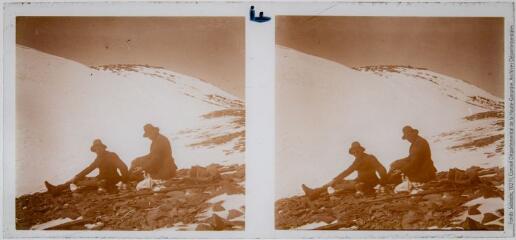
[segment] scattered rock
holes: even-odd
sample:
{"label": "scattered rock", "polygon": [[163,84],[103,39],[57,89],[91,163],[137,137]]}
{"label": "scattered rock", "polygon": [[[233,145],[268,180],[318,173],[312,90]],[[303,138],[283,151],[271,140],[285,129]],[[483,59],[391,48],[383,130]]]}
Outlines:
{"label": "scattered rock", "polygon": [[86,224],[83,226],[87,229],[92,230],[99,230],[103,228],[104,227],[104,223],[100,222],[98,222],[94,224]]}
{"label": "scattered rock", "polygon": [[229,211],[227,219],[229,220],[239,217],[243,215],[243,213],[237,210],[233,209],[229,210]]}
{"label": "scattered rock", "polygon": [[[503,169],[484,169],[475,167],[464,171],[455,168],[450,175],[449,172],[438,172],[435,180],[430,182],[413,186],[416,193],[384,191],[379,191],[373,196],[358,197],[351,192],[331,192],[327,195],[310,200],[305,196],[295,196],[276,200],[276,229],[295,229],[308,224],[320,222],[327,222],[326,226],[320,226],[320,230],[352,229],[365,230],[397,230],[410,229],[414,230],[441,229],[456,229],[477,230],[481,229],[498,230],[504,230],[502,225],[498,224],[498,220],[503,216],[503,209],[498,210],[492,215],[488,214],[481,223],[467,216],[480,216],[479,204],[467,207],[466,203],[472,200],[484,197],[503,196],[503,191],[498,186],[502,183],[483,181],[490,178],[483,178],[479,182],[478,177],[493,174],[503,173]],[[484,225],[488,220],[493,220],[497,224]],[[395,189],[392,185],[388,189]],[[467,220],[463,220],[464,214]]]}
{"label": "scattered rock", "polygon": [[475,205],[474,205],[468,208],[468,215],[477,215],[482,213],[478,210],[478,208],[480,205],[481,204],[477,204]]}
{"label": "scattered rock", "polygon": [[172,191],[165,194],[171,198],[177,199],[184,198],[185,196],[185,192],[181,191]]}
{"label": "scattered rock", "polygon": [[226,209],[222,206],[222,202],[224,201],[221,201],[216,203],[212,206],[212,210],[215,212],[218,212],[223,211]]}
{"label": "scattered rock", "polygon": [[442,194],[438,193],[434,193],[436,194],[431,194],[425,195],[421,198],[428,201],[434,201],[443,199],[442,198]]}
{"label": "scattered rock", "polygon": [[323,215],[318,217],[319,220],[328,224],[329,224],[335,221],[336,219],[337,218],[331,215],[325,214]]}
{"label": "scattered rock", "polygon": [[173,218],[180,215],[178,215],[178,211],[177,207],[174,207],[173,209],[168,212],[169,216],[169,217]]}
{"label": "scattered rock", "polygon": [[226,181],[222,186],[224,192],[229,195],[239,194],[243,194],[245,192],[243,188],[238,185],[236,185]]}
{"label": "scattered rock", "polygon": [[198,231],[212,231],[214,230],[212,226],[208,224],[201,224],[197,225],[197,226],[195,230]]}
{"label": "scattered rock", "polygon": [[503,192],[498,190],[497,188],[493,188],[489,186],[483,186],[481,189],[481,193],[484,198],[490,198],[503,197]]}
{"label": "scattered rock", "polygon": [[500,217],[492,213],[485,213],[484,215],[483,213],[483,218],[481,223],[484,224],[495,220],[499,218],[500,218]]}
{"label": "scattered rock", "polygon": [[413,224],[420,220],[421,220],[421,216],[414,211],[410,210],[409,212],[403,215],[402,220],[402,225],[403,229],[413,229]]}
{"label": "scattered rock", "polygon": [[463,222],[462,226],[464,229],[465,230],[485,230],[486,228],[480,223],[476,221],[469,217],[468,216],[464,222]]}
{"label": "scattered rock", "polygon": [[151,226],[156,226],[158,225],[158,221],[160,218],[167,217],[167,212],[160,211],[160,209],[158,208],[154,208],[149,211],[146,216],[147,224]]}
{"label": "scattered rock", "polygon": [[80,217],[81,216],[77,211],[68,209],[68,210],[63,211],[63,214],[62,212],[61,216],[67,218],[65,217],[72,219],[76,219]]}
{"label": "scattered rock", "polygon": [[227,227],[227,223],[226,220],[225,220],[216,214],[213,214],[211,218],[210,219],[210,223],[214,230],[223,230]]}
{"label": "scattered rock", "polygon": [[504,216],[504,209],[502,208],[497,210],[496,209],[496,213],[500,215],[500,216]]}
{"label": "scattered rock", "polygon": [[235,177],[239,178],[243,178],[245,175],[245,168],[243,167],[239,167],[241,168],[238,168],[236,172],[234,174]]}
{"label": "scattered rock", "polygon": [[[159,192],[154,192],[150,189],[135,191],[136,182],[129,182],[126,187],[117,193],[99,193],[93,189],[79,192],[68,192],[55,196],[45,193],[37,193],[16,197],[16,230],[28,230],[34,225],[48,222],[59,218],[84,219],[59,226],[55,229],[70,230],[150,230],[170,227],[187,229],[189,224],[195,224],[197,229],[205,231],[214,230],[243,230],[244,223],[239,221],[228,221],[217,216],[204,216],[212,206],[223,210],[221,201],[217,206],[213,206],[208,200],[228,192],[234,194],[243,194],[246,190],[242,187],[244,179],[234,174],[226,174],[224,179],[215,178],[218,173],[225,171],[237,172],[241,169],[246,169],[243,165],[222,166],[215,163],[200,171],[211,178],[209,182],[193,181],[189,177],[189,169],[178,169],[176,178],[164,182]],[[236,210],[228,213],[233,219],[244,214],[240,211]]]}

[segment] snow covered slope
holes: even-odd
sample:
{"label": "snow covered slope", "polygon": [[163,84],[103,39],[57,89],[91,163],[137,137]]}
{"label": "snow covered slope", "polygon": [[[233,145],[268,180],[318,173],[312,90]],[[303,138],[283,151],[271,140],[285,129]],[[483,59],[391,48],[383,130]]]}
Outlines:
{"label": "snow covered slope", "polygon": [[405,157],[408,153],[409,143],[401,139],[401,130],[404,125],[410,125],[418,129],[421,135],[431,142],[433,158],[438,169],[443,170],[453,167],[465,168],[475,164],[484,167],[503,165],[503,100],[469,83],[426,70],[407,66],[381,66],[365,67],[353,69],[331,61],[277,45],[276,60],[277,101],[276,110],[277,149],[276,168],[276,199],[300,193],[300,184],[305,183],[311,186],[318,186],[330,180],[352,163],[353,159],[347,152],[352,141],[359,141],[370,153],[375,155],[387,168],[392,161]]}
{"label": "snow covered slope", "polygon": [[89,164],[96,157],[89,149],[93,139],[100,138],[108,146],[108,150],[116,152],[128,165],[135,158],[148,152],[150,141],[142,137],[144,124],[151,123],[159,127],[161,132],[171,140],[173,153],[179,168],[195,165],[207,165],[211,163],[231,164],[244,162],[245,117],[244,104],[241,100],[206,82],[157,67],[138,65],[116,65],[89,67],[73,61],[44,53],[22,46],[17,46],[16,114],[17,122],[17,147],[16,151],[17,181],[16,186],[18,195],[42,190],[44,179],[54,183],[59,183],[69,179]]}

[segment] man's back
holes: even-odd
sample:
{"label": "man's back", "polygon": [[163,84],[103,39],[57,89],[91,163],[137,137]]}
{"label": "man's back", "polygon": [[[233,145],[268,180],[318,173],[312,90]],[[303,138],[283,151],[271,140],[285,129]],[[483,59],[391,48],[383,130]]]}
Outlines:
{"label": "man's back", "polygon": [[[128,177],[128,170],[126,164],[120,159],[116,153],[106,151],[98,156],[91,164],[78,174],[76,176],[77,179],[81,179],[97,168],[99,169],[99,173],[98,178],[102,180],[105,180],[109,182],[115,182],[115,183]],[[122,176],[119,175],[117,169],[120,169]]]}
{"label": "man's back", "polygon": [[382,164],[377,160],[375,156],[365,153],[363,155],[357,158],[353,164],[353,168],[358,174],[357,181],[363,182],[376,183],[380,180],[379,179],[376,173],[378,171],[382,175],[384,175],[386,171]]}
{"label": "man's back", "polygon": [[[100,178],[105,179],[109,181],[117,181],[121,179],[126,177],[128,172],[126,164],[121,160],[117,154],[112,152],[107,151],[100,157],[96,157],[98,158],[94,161],[98,161],[99,175]],[[121,177],[116,169],[120,169],[122,175]]]}
{"label": "man's back", "polygon": [[174,173],[177,168],[173,159],[171,146],[169,140],[163,135],[160,134],[152,141],[150,149],[150,161],[144,169],[151,174],[151,177],[161,179],[167,179],[173,177]]}
{"label": "man's back", "polygon": [[431,157],[431,152],[429,144],[425,139],[420,136],[418,136],[416,140],[411,144],[409,152],[409,156],[410,162],[409,166],[407,170],[408,176],[412,181],[421,182],[425,182],[435,177],[436,168]]}

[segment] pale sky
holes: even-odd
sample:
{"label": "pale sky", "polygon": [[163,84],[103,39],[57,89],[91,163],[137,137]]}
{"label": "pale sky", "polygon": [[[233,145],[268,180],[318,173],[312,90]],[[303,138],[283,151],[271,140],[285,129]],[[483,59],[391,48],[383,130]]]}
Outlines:
{"label": "pale sky", "polygon": [[313,55],[328,59],[350,67],[356,67],[372,65],[410,65],[416,67],[422,67],[436,72],[467,81],[486,90],[494,95],[502,97],[504,93],[504,25],[503,18],[464,18],[426,17],[324,17],[302,16],[276,16],[276,43],[288,47]]}
{"label": "pale sky", "polygon": [[241,17],[17,17],[16,43],[91,66],[110,64],[145,64],[162,67],[174,71],[199,78],[243,99],[244,98],[245,70],[245,19]]}

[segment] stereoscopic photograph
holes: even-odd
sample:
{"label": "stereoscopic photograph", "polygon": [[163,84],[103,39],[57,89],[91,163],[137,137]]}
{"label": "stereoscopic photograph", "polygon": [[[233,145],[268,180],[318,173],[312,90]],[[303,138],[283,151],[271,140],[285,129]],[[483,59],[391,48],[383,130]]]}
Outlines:
{"label": "stereoscopic photograph", "polygon": [[276,16],[276,119],[275,226],[280,230],[504,230],[504,19],[492,17],[353,17],[313,16]]}
{"label": "stereoscopic photograph", "polygon": [[16,156],[15,160],[16,172],[16,230],[164,230],[211,231],[244,230],[245,222],[245,92],[245,19],[241,17],[16,17]]}

